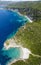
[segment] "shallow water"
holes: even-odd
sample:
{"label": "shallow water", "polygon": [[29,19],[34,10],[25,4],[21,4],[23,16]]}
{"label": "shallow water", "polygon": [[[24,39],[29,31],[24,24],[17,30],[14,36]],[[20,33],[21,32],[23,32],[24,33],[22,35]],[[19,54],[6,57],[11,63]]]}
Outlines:
{"label": "shallow water", "polygon": [[18,60],[20,58],[21,54],[21,48],[17,47],[13,48],[9,48],[9,49],[4,51],[3,54],[4,55],[9,57],[10,58],[9,62],[8,62],[5,64],[10,63],[10,61]]}
{"label": "shallow water", "polygon": [[[20,26],[24,25],[24,23],[26,23],[28,21],[24,16],[19,15],[17,12],[13,12],[9,10],[0,9],[0,63],[1,65],[6,65],[7,62],[9,62],[10,59],[12,59],[12,58],[15,59],[15,57],[18,58],[18,56],[20,56],[20,52],[18,53],[17,49],[14,48],[12,48],[8,50],[2,50],[3,47],[4,46],[4,43],[8,38],[11,38],[11,36],[14,36],[16,32],[18,31],[18,28],[20,28]],[[14,54],[15,51],[15,54]],[[16,50],[14,51],[14,50]],[[19,54],[17,55],[17,54]],[[13,52],[13,53],[12,52]],[[12,53],[12,54],[11,53]],[[3,60],[4,59],[4,60]]]}

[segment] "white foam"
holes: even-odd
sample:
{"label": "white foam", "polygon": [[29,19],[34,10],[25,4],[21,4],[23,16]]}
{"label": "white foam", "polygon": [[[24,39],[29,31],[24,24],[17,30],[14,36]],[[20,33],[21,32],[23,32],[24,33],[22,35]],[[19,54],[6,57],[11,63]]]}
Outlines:
{"label": "white foam", "polygon": [[28,19],[28,21],[32,23],[33,22],[28,16],[24,16]]}
{"label": "white foam", "polygon": [[11,11],[16,12],[21,16],[22,16],[26,17],[28,21],[32,23],[33,21],[27,16],[22,14],[17,10],[13,10]]}
{"label": "white foam", "polygon": [[28,16],[24,15],[23,15],[19,12],[17,13],[20,15],[26,17],[28,21],[32,23],[33,22]]}

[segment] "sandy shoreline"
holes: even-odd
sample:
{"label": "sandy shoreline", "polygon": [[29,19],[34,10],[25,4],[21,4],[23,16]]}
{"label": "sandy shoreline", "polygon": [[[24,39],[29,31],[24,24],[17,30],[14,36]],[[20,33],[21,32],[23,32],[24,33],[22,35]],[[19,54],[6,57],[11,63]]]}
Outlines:
{"label": "sandy shoreline", "polygon": [[21,51],[20,58],[18,59],[13,60],[13,62],[11,59],[10,63],[6,64],[8,65],[12,65],[10,64],[14,63],[19,60],[23,60],[24,62],[24,60],[29,58],[29,54],[31,54],[30,50],[21,46],[22,45],[17,45],[14,40],[15,39],[10,39],[9,41],[8,39],[9,45],[6,45],[6,41],[4,44],[4,48],[7,50],[12,47],[14,48],[15,47],[20,47]]}

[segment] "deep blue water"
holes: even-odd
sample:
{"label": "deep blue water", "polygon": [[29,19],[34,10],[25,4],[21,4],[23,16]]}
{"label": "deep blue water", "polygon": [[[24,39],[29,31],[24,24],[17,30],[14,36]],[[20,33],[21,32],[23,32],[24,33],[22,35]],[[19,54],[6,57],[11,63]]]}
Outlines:
{"label": "deep blue water", "polygon": [[[0,9],[0,63],[1,65],[6,65],[6,64],[10,59],[12,59],[12,56],[14,58],[14,55],[13,54],[15,53],[13,51],[15,50],[15,48],[9,49],[9,50],[2,50],[4,43],[8,38],[10,38],[11,36],[14,36],[16,32],[18,31],[18,28],[20,28],[20,26],[24,25],[24,23],[26,23],[27,22],[27,19],[25,17],[18,14],[17,12],[13,12],[9,10],[4,10],[4,9],[2,10]],[[12,55],[10,55],[12,53]],[[18,55],[19,56],[20,54]],[[17,50],[16,50],[17,51]],[[13,52],[13,53],[12,52]],[[16,53],[17,54],[17,53]]]}

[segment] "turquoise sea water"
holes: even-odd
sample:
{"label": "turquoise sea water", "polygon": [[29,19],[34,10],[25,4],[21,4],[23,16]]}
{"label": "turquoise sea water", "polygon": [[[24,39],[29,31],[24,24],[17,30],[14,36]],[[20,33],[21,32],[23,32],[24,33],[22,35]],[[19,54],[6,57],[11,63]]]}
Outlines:
{"label": "turquoise sea water", "polygon": [[12,61],[17,60],[20,58],[21,54],[21,48],[17,47],[13,48],[9,48],[9,49],[4,51],[3,54],[5,56],[9,56],[10,60],[8,61],[7,61],[6,65]]}
{"label": "turquoise sea water", "polygon": [[[13,12],[9,10],[0,9],[0,64],[3,65],[7,65],[7,61],[8,62],[13,59],[16,59],[20,57],[20,50],[17,48],[11,48],[7,50],[2,50],[4,46],[4,42],[9,38],[11,38],[11,36],[14,36],[17,32],[19,28],[23,25],[25,25],[23,24],[29,21],[25,18],[25,17],[18,14],[18,12]],[[3,61],[3,59],[4,59],[4,60]]]}

